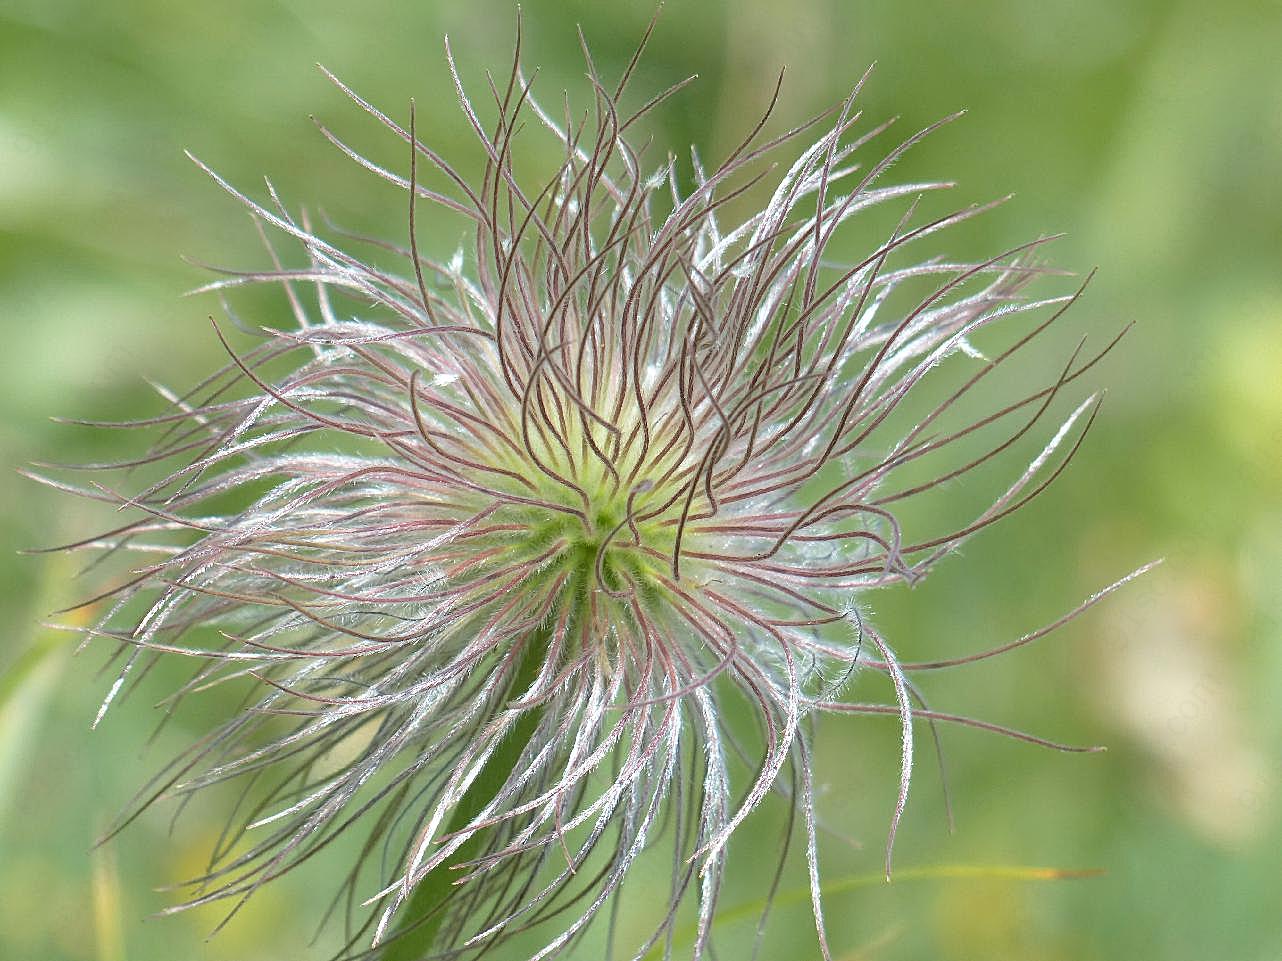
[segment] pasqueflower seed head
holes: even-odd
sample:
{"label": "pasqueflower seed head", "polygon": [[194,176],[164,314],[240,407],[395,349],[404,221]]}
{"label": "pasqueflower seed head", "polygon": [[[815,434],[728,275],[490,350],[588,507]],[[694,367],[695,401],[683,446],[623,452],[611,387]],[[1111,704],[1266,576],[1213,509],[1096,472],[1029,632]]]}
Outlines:
{"label": "pasqueflower seed head", "polygon": [[[934,125],[868,161],[862,158],[889,125],[866,127],[856,106],[861,82],[832,110],[780,133],[767,133],[774,102],[718,165],[649,160],[639,134],[649,113],[685,83],[626,109],[636,58],[611,82],[586,53],[591,109],[542,106],[520,64],[520,41],[511,74],[475,106],[446,47],[452,88],[480,148],[460,169],[419,138],[411,105],[404,123],[333,82],[406,151],[402,170],[376,165],[322,126],[336,148],[404,193],[408,225],[397,241],[371,241],[317,225],[271,190],[258,201],[203,168],[297,254],[280,256],[269,241],[270,270],[227,274],[205,289],[277,286],[295,321],[240,350],[215,321],[228,364],[152,417],[124,425],[156,432],[146,454],[100,469],[164,465],[144,490],[50,482],[128,510],[129,522],[73,547],[138,558],[123,581],[86,603],[98,611],[85,635],[113,644],[118,672],[102,711],[158,657],[187,656],[198,670],[172,700],[225,684],[247,691],[245,704],[156,775],[122,816],[229,781],[244,785],[208,870],[179,909],[226,898],[235,906],[345,833],[361,831],[360,857],[335,885],[347,915],[348,949],[385,957],[473,957],[519,931],[540,932],[532,960],[565,955],[619,892],[635,863],[657,851],[671,872],[648,939],[628,952],[673,954],[672,924],[684,902],[694,905],[693,958],[706,955],[731,838],[773,790],[794,808],[804,845],[821,954],[829,958],[820,897],[811,725],[822,714],[892,714],[902,725],[901,780],[888,791],[887,869],[912,770],[914,721],[967,723],[1049,745],[1027,734],[925,708],[910,674],[980,659],[1037,639],[1062,621],[999,648],[935,663],[903,664],[860,606],[867,590],[917,580],[963,541],[1041,493],[1071,460],[1099,407],[1092,395],[1043,428],[1054,402],[1108,351],[1077,352],[1030,392],[965,413],[1081,293],[1028,297],[1044,237],[979,262],[909,258],[928,239],[994,205],[919,217],[919,199],[947,183],[883,184],[883,174]],[[978,514],[922,531],[906,529],[902,507],[1040,437],[1032,454]],[[844,226],[896,210],[868,252],[839,262],[829,248]],[[430,212],[432,225],[465,222],[471,241],[450,260],[429,258],[416,236]],[[883,701],[849,702],[841,694],[858,671],[886,679]],[[517,132],[550,142],[559,162],[534,177]],[[1018,334],[990,357],[974,346],[979,335],[1020,325]]]}

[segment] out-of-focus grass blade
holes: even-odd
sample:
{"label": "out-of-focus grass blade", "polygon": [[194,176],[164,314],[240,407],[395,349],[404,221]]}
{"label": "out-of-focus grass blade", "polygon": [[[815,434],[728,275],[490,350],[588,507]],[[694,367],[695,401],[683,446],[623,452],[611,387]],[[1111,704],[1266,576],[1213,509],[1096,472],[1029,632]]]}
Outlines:
{"label": "out-of-focus grass blade", "polygon": [[838,957],[835,961],[872,961],[880,951],[894,943],[907,930],[907,926],[902,920],[890,926],[863,944],[855,948],[849,953]]}
{"label": "out-of-focus grass blade", "polygon": [[[1103,869],[1066,869],[1041,866],[944,864],[895,870],[892,882],[950,880],[990,880],[1020,882],[1079,879],[1102,876]],[[822,884],[821,891],[827,897],[864,887],[887,885],[884,871],[833,879]],[[718,912],[713,924],[720,926],[757,918],[767,906],[764,898]],[[774,899],[772,909],[810,901],[809,887],[799,887],[779,892]],[[693,941],[697,929],[691,926],[676,937],[676,942],[683,945]],[[660,958],[661,950],[656,948],[647,958]]]}
{"label": "out-of-focus grass blade", "polygon": [[[895,870],[891,884],[912,881],[960,880],[1037,881],[1078,879],[1101,876],[1104,872],[1100,869],[1087,869],[1077,870],[1048,867],[1013,865],[991,865],[945,864]],[[821,891],[827,897],[861,888],[888,885],[883,871],[874,873],[857,875],[833,879],[822,884]],[[756,917],[766,906],[765,900],[761,899],[718,913],[716,920],[718,924]],[[779,892],[775,899],[774,908],[810,901],[810,892],[806,886]]]}
{"label": "out-of-focus grass blade", "polygon": [[[63,631],[36,625],[25,647],[0,675],[0,840],[9,828],[4,815],[12,792],[24,780],[23,773],[37,740],[38,727],[73,648],[76,636]],[[95,950],[94,961],[126,961],[120,906],[121,887],[114,855],[110,848],[99,848],[93,855],[90,884]],[[55,554],[44,563],[31,617],[34,623],[56,605],[60,588],[70,580],[71,559]],[[84,621],[88,612],[77,612]]]}
{"label": "out-of-focus grass blade", "polygon": [[[891,884],[903,881],[969,879],[1011,881],[1041,881],[1082,879],[1102,876],[1105,872],[1101,869],[1075,869],[1014,865],[972,865],[959,864],[930,866],[895,870]],[[887,884],[884,873],[853,876],[834,880],[822,885],[823,894],[829,895],[875,884]],[[809,891],[787,892],[796,900],[809,899]]]}
{"label": "out-of-focus grass blade", "polygon": [[[0,837],[5,831],[4,813],[34,740],[33,732],[55,688],[55,683],[73,646],[73,634],[37,626],[25,647],[0,675]],[[55,606],[54,599],[59,586],[69,580],[70,560],[62,555],[52,555],[44,565],[32,617],[33,622]]]}
{"label": "out-of-focus grass blade", "polygon": [[122,961],[126,960],[121,910],[121,886],[115,856],[110,845],[98,847],[93,854],[91,889],[96,953],[94,961]]}

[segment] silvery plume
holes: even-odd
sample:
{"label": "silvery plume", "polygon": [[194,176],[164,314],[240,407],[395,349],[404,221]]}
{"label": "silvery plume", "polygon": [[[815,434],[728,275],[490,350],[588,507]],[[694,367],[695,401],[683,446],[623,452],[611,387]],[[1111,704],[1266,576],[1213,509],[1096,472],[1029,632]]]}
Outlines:
{"label": "silvery plume", "polygon": [[[353,236],[282,203],[272,186],[257,200],[203,169],[250,210],[268,247],[269,270],[225,273],[207,291],[273,284],[294,317],[241,350],[214,321],[229,362],[148,418],[114,426],[152,432],[147,452],[95,470],[149,468],[164,476],[150,484],[46,482],[125,509],[128,522],[69,547],[129,559],[128,572],[88,603],[87,641],[113,646],[116,673],[102,712],[158,658],[188,657],[197,668],[168,704],[222,685],[245,693],[244,705],[154,776],[121,816],[117,830],[153,804],[233,781],[242,786],[208,870],[177,910],[225,898],[234,907],[347,832],[360,832],[359,858],[332,884],[351,952],[373,957],[475,957],[520,931],[539,935],[531,960],[569,955],[595,919],[608,917],[638,861],[666,865],[667,890],[652,903],[652,934],[624,955],[673,957],[677,912],[690,904],[694,958],[705,957],[735,832],[774,793],[789,807],[807,866],[820,953],[830,959],[822,912],[812,736],[820,715],[892,715],[902,727],[901,777],[887,788],[886,870],[911,781],[915,722],[964,724],[1063,749],[1020,731],[928,708],[912,674],[979,660],[1036,640],[1126,581],[1117,581],[1053,624],[999,647],[930,663],[904,663],[865,612],[867,591],[921,580],[939,560],[1046,489],[1072,459],[1098,410],[1097,395],[1063,400],[1109,348],[1076,351],[1030,390],[993,406],[990,387],[1081,293],[1030,296],[1044,237],[975,263],[915,254],[945,229],[984,214],[994,203],[924,217],[922,200],[949,183],[885,183],[889,167],[938,124],[877,153],[890,125],[863,122],[856,88],[831,110],[779,133],[768,108],[718,164],[657,156],[643,132],[649,113],[687,84],[642,101],[627,92],[641,49],[616,79],[601,76],[585,46],[589,108],[536,99],[518,39],[512,71],[474,100],[446,48],[451,84],[479,148],[458,168],[418,137],[412,106],[402,122],[330,79],[405,151],[401,169],[376,165],[323,125],[323,135],[369,173],[403,191],[407,225],[392,241]],[[980,513],[944,521],[939,511],[901,510],[961,478],[987,476],[1026,447]],[[841,259],[829,247],[853,222],[885,226],[866,254]],[[468,244],[437,261],[418,245],[425,222],[437,238],[466,225]],[[856,702],[844,696],[856,675],[882,698]]]}

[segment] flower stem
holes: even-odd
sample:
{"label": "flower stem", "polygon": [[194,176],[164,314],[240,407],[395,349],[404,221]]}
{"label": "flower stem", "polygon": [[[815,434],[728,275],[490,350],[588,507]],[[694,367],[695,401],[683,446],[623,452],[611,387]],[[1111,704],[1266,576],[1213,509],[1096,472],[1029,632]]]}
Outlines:
{"label": "flower stem", "polygon": [[[440,928],[447,914],[447,901],[460,891],[453,882],[458,875],[451,865],[469,861],[481,853],[483,834],[478,832],[459,847],[450,863],[441,864],[431,871],[416,885],[405,914],[401,930],[389,942],[384,961],[421,961],[432,954]],[[523,713],[504,740],[500,743],[456,806],[447,824],[446,833],[462,830],[493,800],[519,762],[522,753],[537,729],[543,709],[535,708]],[[532,686],[547,659],[552,628],[541,628],[533,633],[525,645],[507,693],[508,697],[519,696]]]}

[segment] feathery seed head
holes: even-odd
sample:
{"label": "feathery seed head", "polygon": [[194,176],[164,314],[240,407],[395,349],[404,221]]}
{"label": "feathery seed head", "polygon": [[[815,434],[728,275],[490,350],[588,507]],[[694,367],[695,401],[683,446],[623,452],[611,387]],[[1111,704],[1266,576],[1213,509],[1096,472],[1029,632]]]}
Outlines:
{"label": "feathery seed head", "polygon": [[[334,82],[405,147],[405,170],[381,168],[322,126],[323,135],[365,168],[405,192],[408,230],[402,242],[336,241],[276,197],[254,201],[209,171],[263,226],[295,243],[302,259],[288,267],[268,242],[272,270],[226,276],[207,289],[277,284],[297,320],[240,354],[218,330],[231,362],[143,425],[159,433],[144,461],[169,465],[162,480],[129,496],[95,485],[81,493],[130,508],[135,519],[81,546],[144,558],[124,583],[94,601],[104,608],[88,635],[117,642],[120,673],[109,700],[156,656],[190,655],[199,667],[178,697],[217,685],[253,685],[250,702],[156,777],[126,814],[230,780],[246,785],[210,869],[186,905],[246,897],[359,823],[368,841],[342,888],[349,897],[350,944],[460,958],[531,926],[547,934],[536,959],[565,953],[614,895],[643,851],[665,844],[673,852],[670,892],[638,957],[666,939],[682,902],[698,904],[694,957],[706,952],[730,836],[775,787],[800,811],[822,952],[825,956],[808,724],[821,713],[898,714],[904,743],[890,841],[907,798],[915,718],[979,724],[925,709],[909,673],[995,654],[905,665],[858,609],[862,591],[918,579],[963,540],[1026,504],[1064,468],[1096,413],[1095,397],[1073,408],[1022,472],[978,515],[941,530],[907,531],[901,505],[984,467],[1037,431],[1058,395],[1104,354],[1075,355],[1036,391],[959,419],[977,389],[1056,320],[1077,295],[1028,298],[1040,239],[978,263],[908,259],[920,242],[992,205],[922,219],[917,200],[947,183],[882,184],[884,171],[933,127],[866,161],[869,143],[887,128],[864,125],[853,93],[829,112],[776,135],[767,133],[770,109],[718,166],[647,161],[637,133],[646,114],[683,85],[625,110],[635,59],[612,85],[587,61],[594,101],[583,116],[544,109],[522,70],[518,60],[487,111],[474,107],[449,56],[451,80],[481,149],[476,173],[458,170],[419,138],[412,110],[404,125]],[[887,204],[901,211],[883,241],[854,262],[835,264],[828,248],[842,225]],[[468,223],[475,246],[445,263],[425,255],[415,234],[427,206]],[[556,143],[561,161],[551,176],[532,180],[515,157],[521,126]],[[859,667],[887,678],[885,703],[847,703],[839,695]],[[955,377],[953,388],[904,424],[905,399],[939,370]],[[1025,321],[1026,331],[990,357],[971,343],[982,331]],[[765,202],[740,220],[726,217],[765,190]],[[378,265],[390,250],[401,272]]]}

